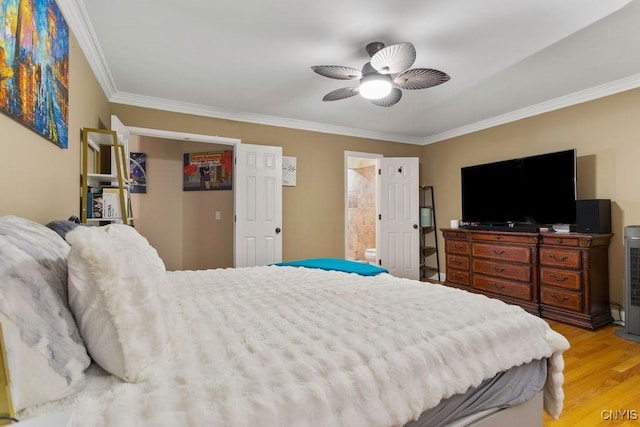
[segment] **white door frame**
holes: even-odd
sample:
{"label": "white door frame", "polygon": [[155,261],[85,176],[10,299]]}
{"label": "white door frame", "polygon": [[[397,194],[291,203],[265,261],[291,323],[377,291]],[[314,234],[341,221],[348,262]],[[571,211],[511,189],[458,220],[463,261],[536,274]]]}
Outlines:
{"label": "white door frame", "polygon": [[234,146],[241,143],[241,140],[237,138],[222,137],[218,136],[171,131],[157,129],[138,127],[128,126],[124,125],[129,129],[130,133],[135,135],[176,140],[181,140],[217,144]]}
{"label": "white door frame", "polygon": [[[348,163],[349,157],[366,158],[374,159],[378,160],[384,157],[382,154],[350,151],[344,151],[344,245],[345,243],[344,252],[344,259],[348,259],[349,249],[349,232],[348,209],[348,170],[349,168]],[[376,172],[376,213],[378,210],[378,177]],[[376,237],[378,234],[378,221],[376,221]],[[379,161],[377,161],[376,170],[379,168]],[[377,261],[377,254],[376,256],[376,263]]]}

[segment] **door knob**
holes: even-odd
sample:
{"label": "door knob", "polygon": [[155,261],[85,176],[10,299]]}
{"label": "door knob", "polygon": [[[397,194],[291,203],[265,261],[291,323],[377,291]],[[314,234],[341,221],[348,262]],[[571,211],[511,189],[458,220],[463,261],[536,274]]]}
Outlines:
{"label": "door knob", "polygon": [[418,229],[418,225],[416,224],[414,224],[413,227],[414,229]]}
{"label": "door knob", "polygon": [[275,230],[275,233],[278,234],[281,232],[281,228],[277,227]]}

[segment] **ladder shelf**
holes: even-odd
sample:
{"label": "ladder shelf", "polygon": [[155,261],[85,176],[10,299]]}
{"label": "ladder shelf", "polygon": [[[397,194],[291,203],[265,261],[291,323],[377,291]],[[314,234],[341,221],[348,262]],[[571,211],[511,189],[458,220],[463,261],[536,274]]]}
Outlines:
{"label": "ladder shelf", "polygon": [[435,199],[433,186],[419,186],[420,194],[419,200],[420,212],[420,280],[428,280],[428,279],[440,281],[441,277],[439,257],[435,210]]}
{"label": "ladder shelf", "polygon": [[[81,207],[80,218],[82,223],[94,222],[101,223],[121,223],[133,226],[133,220],[129,189],[128,164],[128,148],[119,141],[117,132],[112,130],[89,128],[82,128],[81,190]],[[93,161],[91,170],[89,166],[90,155]],[[109,198],[105,198],[106,194]]]}

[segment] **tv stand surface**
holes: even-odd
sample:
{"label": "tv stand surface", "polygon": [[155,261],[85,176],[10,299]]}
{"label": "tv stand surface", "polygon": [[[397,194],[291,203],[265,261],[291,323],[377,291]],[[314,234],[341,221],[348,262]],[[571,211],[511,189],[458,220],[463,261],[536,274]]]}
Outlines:
{"label": "tv stand surface", "polygon": [[489,224],[477,224],[464,226],[463,228],[470,230],[496,231],[509,232],[539,232],[541,228],[545,228],[546,226],[537,224],[517,223],[491,223]]}

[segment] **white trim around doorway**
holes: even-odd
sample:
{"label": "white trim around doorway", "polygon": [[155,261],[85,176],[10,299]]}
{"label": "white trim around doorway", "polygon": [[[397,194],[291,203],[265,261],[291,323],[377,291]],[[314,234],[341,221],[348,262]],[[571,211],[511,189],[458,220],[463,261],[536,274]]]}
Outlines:
{"label": "white trim around doorway", "polygon": [[197,134],[164,130],[140,127],[126,126],[129,129],[130,133],[135,135],[152,137],[176,140],[181,140],[199,142],[228,145],[236,145],[241,143],[241,140],[237,138],[233,138],[210,135]]}

